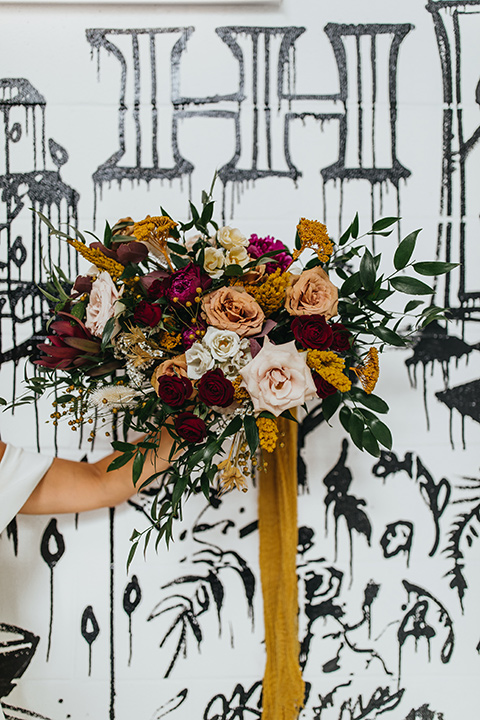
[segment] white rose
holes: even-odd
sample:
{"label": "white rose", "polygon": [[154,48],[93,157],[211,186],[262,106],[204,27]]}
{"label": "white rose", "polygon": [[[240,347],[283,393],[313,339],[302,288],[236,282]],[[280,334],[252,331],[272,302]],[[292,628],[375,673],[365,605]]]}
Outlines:
{"label": "white rose", "polygon": [[237,264],[243,267],[249,262],[250,258],[247,252],[245,247],[241,246],[237,246],[227,251],[226,256],[226,265]]}
{"label": "white rose", "polygon": [[196,341],[185,353],[187,365],[187,374],[190,379],[197,380],[201,378],[207,371],[213,368],[214,364],[214,360],[207,347]]}
{"label": "white rose", "polygon": [[240,338],[234,331],[221,330],[210,326],[207,330],[203,339],[203,344],[207,346],[213,358],[222,363],[235,356],[240,351]]}
{"label": "white rose", "polygon": [[236,228],[232,228],[228,226],[225,226],[218,229],[217,234],[217,242],[226,249],[229,250],[239,246],[245,247],[249,245],[249,240]]}
{"label": "white rose", "polygon": [[114,316],[116,303],[121,295],[108,272],[102,270],[92,285],[89,302],[86,309],[86,317],[85,326],[96,336],[101,338],[105,327],[108,320]]}
{"label": "white rose", "polygon": [[207,247],[204,252],[204,262],[203,266],[208,275],[214,279],[222,276],[225,262],[225,258],[223,250],[211,247]]}

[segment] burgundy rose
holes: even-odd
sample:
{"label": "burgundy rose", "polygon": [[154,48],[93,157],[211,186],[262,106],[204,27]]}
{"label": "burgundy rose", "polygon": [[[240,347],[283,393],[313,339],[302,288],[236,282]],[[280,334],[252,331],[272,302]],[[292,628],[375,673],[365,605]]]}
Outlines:
{"label": "burgundy rose", "polygon": [[193,413],[188,411],[179,414],[174,420],[175,429],[180,437],[192,443],[198,443],[203,441],[206,437],[207,429],[204,421]]}
{"label": "burgundy rose", "polygon": [[282,272],[288,268],[292,261],[292,256],[286,246],[280,241],[276,240],[272,237],[268,236],[264,238],[260,238],[254,233],[249,239],[250,244],[247,249],[248,254],[253,258],[257,259],[261,257],[265,254],[272,251],[278,251],[272,258],[277,262],[266,262],[266,272],[270,274],[281,268]]}
{"label": "burgundy rose", "polygon": [[225,376],[222,369],[218,368],[206,372],[201,378],[198,383],[198,395],[201,401],[210,406],[227,407],[232,404],[234,396],[234,386]]}
{"label": "burgundy rose", "polygon": [[151,304],[144,300],[142,300],[135,309],[134,314],[134,318],[135,322],[139,322],[149,326],[150,327],[155,327],[159,322],[162,316],[162,309],[159,305]]}
{"label": "burgundy rose", "polygon": [[330,327],[331,327],[333,332],[333,336],[331,346],[331,350],[338,352],[345,352],[349,350],[351,346],[350,341],[351,334],[345,327],[342,323],[332,323]]}
{"label": "burgundy rose", "polygon": [[188,302],[194,302],[195,298],[198,293],[198,288],[204,290],[210,287],[212,281],[207,275],[203,274],[198,266],[191,263],[185,267],[176,271],[170,275],[166,291],[166,295],[170,301],[177,302],[184,306]]}
{"label": "burgundy rose", "polygon": [[157,392],[160,399],[171,407],[181,407],[191,395],[193,391],[193,387],[191,381],[187,377],[172,375],[163,375],[158,378],[157,388]]}
{"label": "burgundy rose", "polygon": [[329,348],[331,345],[333,334],[331,327],[322,315],[304,315],[295,317],[292,322],[291,327],[296,340],[304,347],[321,350]]}
{"label": "burgundy rose", "polygon": [[323,399],[337,392],[337,388],[328,382],[320,375],[314,371],[312,371],[313,378],[317,392],[317,396],[322,399]]}

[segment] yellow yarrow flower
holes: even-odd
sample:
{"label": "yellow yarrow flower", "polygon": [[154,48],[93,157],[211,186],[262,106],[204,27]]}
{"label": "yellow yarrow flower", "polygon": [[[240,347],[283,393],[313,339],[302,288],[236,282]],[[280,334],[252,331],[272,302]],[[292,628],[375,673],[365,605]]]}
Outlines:
{"label": "yellow yarrow flower", "polygon": [[279,267],[275,272],[267,276],[266,280],[260,284],[253,284],[245,285],[245,290],[252,295],[267,316],[275,312],[283,306],[287,287],[289,282],[290,276],[290,272],[283,272]]}
{"label": "yellow yarrow flower", "polygon": [[367,394],[371,394],[375,388],[379,375],[379,359],[377,347],[371,347],[367,353],[367,357],[362,366],[352,367],[353,373],[354,371],[361,383],[364,390]]}
{"label": "yellow yarrow flower", "polygon": [[273,452],[277,444],[278,438],[278,426],[276,420],[272,418],[258,417],[256,420],[257,427],[259,432],[259,444],[262,449],[267,452]]}
{"label": "yellow yarrow flower", "polygon": [[234,388],[234,400],[240,402],[244,400],[249,398],[250,396],[248,392],[245,387],[241,386],[242,381],[243,383],[243,379],[240,375],[232,381]]}
{"label": "yellow yarrow flower", "polygon": [[323,378],[332,385],[342,392],[348,392],[351,388],[351,380],[344,374],[345,360],[332,351],[309,350],[307,354],[307,363],[309,367],[317,372]]}
{"label": "yellow yarrow flower", "polygon": [[108,271],[114,281],[120,277],[124,270],[124,266],[120,263],[111,258],[108,257],[97,248],[91,248],[78,240],[73,240],[69,239],[67,242],[83,257],[96,266],[100,270]]}
{"label": "yellow yarrow flower", "polygon": [[165,258],[171,269],[174,270],[168,255],[167,246],[167,238],[171,236],[171,232],[178,224],[170,218],[166,216],[148,216],[143,220],[135,223],[133,227],[133,234],[137,240],[151,245],[153,249],[161,253]]}
{"label": "yellow yarrow flower", "polygon": [[162,331],[159,336],[159,340],[158,341],[162,348],[168,351],[174,348],[180,344],[182,339],[180,334],[171,333],[165,332],[167,331]]}
{"label": "yellow yarrow flower", "polygon": [[327,262],[331,255],[333,250],[333,244],[328,235],[326,226],[318,221],[309,220],[305,218],[301,218],[300,222],[297,226],[297,230],[301,243],[301,247],[293,251],[293,260],[295,261],[306,248],[314,248],[320,261]]}

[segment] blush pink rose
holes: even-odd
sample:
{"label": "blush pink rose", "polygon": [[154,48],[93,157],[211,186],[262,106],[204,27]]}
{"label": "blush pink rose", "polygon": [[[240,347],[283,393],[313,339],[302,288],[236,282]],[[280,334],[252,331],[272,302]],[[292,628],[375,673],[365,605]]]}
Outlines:
{"label": "blush pink rose", "polygon": [[203,300],[203,309],[206,315],[208,324],[219,329],[236,332],[241,338],[256,335],[261,331],[265,318],[263,311],[254,298],[241,287],[223,287],[205,296]]}
{"label": "blush pink rose", "polygon": [[278,417],[284,411],[298,406],[311,399],[316,397],[316,389],[311,372],[306,363],[307,353],[298,351],[295,346],[295,341],[276,346],[265,337],[263,346],[254,359],[239,371],[243,379],[242,384],[247,390],[252,400],[255,412],[268,411]]}
{"label": "blush pink rose", "polygon": [[102,337],[105,326],[108,320],[114,316],[115,310],[115,305],[122,293],[117,288],[108,272],[102,270],[93,283],[91,288],[89,302],[86,308],[86,318],[85,325],[92,334],[98,337]]}
{"label": "blush pink rose", "polygon": [[323,315],[327,320],[337,314],[338,290],[329,279],[328,275],[319,265],[298,275],[292,275],[286,292],[285,307],[288,313],[295,316],[308,315]]}

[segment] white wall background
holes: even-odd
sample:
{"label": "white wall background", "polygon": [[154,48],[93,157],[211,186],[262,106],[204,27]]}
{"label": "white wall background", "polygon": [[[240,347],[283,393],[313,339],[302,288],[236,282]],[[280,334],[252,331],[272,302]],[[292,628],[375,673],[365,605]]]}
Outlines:
{"label": "white wall background", "polygon": [[[390,352],[383,360],[379,392],[390,404],[395,447],[378,462],[347,444],[341,426],[307,428],[303,452],[307,485],[299,494],[300,633],[309,697],[302,718],[313,720],[448,720],[477,717],[480,633],[478,412],[478,284],[480,75],[478,61],[480,2],[424,2],[284,0],[279,6],[3,5],[1,11],[1,126],[0,209],[1,395],[9,397],[15,377],[20,385],[25,344],[40,327],[38,302],[31,310],[32,281],[40,280],[39,246],[48,242],[32,224],[30,206],[40,207],[64,221],[73,213],[72,189],[78,193],[78,226],[92,229],[96,201],[97,228],[124,215],[157,214],[160,206],[186,218],[189,197],[196,202],[218,168],[224,181],[217,184],[218,214],[247,233],[271,234],[291,244],[299,215],[326,220],[334,238],[358,210],[365,231],[373,216],[402,214],[402,234],[423,226],[417,258],[464,260],[463,270],[453,274],[447,296],[455,318],[446,333],[437,327],[420,339],[415,350]],[[261,597],[257,560],[256,489],[244,496],[230,495],[215,509],[193,499],[172,549],[137,557],[127,576],[125,566],[131,530],[148,522],[140,510],[150,499],[77,517],[21,518],[0,537],[0,676],[2,698],[12,718],[155,720],[169,713],[173,720],[248,720],[258,717],[264,658]],[[38,441],[43,451],[81,459],[89,449],[66,427],[60,427],[56,440],[49,419],[51,398],[38,405]],[[37,447],[35,411],[31,406],[1,417],[1,439],[31,448]],[[29,661],[10,685],[14,668],[12,648],[20,633],[31,632]],[[376,240],[389,261],[398,237]],[[156,46],[155,107],[152,103],[151,48]],[[238,46],[236,57],[218,29],[227,27]],[[175,171],[173,126],[177,128],[177,153],[187,162]],[[125,74],[125,111],[120,112],[122,62]],[[20,88],[37,107],[13,100]],[[27,297],[16,304],[16,322],[10,315],[19,288]],[[137,105],[133,47],[138,40]],[[417,375],[417,387],[411,387],[406,365]],[[107,451],[107,440],[96,446],[94,456]],[[439,283],[437,302],[444,303],[444,287]],[[277,82],[279,68],[285,73],[280,93]],[[253,36],[259,38],[254,71]],[[269,156],[266,119],[271,123]],[[344,49],[344,75],[338,75]]]}

